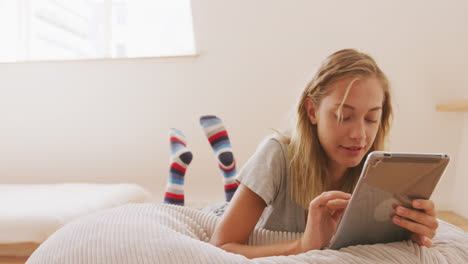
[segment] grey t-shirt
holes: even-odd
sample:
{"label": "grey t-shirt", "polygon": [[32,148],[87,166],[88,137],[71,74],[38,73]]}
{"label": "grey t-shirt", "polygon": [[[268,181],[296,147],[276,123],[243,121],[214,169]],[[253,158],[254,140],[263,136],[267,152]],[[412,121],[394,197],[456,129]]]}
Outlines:
{"label": "grey t-shirt", "polygon": [[280,140],[279,135],[274,135],[267,138],[260,144],[255,153],[244,166],[239,173],[236,179],[262,198],[265,202],[267,206],[257,224],[257,227],[261,227],[269,230],[278,231],[301,232],[305,231],[305,210],[293,200],[291,198],[290,191],[289,170],[288,145]]}

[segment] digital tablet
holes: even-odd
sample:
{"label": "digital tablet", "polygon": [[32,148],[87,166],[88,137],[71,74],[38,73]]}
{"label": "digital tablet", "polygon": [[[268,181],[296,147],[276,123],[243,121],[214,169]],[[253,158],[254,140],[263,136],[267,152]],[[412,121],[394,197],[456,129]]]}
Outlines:
{"label": "digital tablet", "polygon": [[429,199],[433,191],[444,171],[449,161],[449,154],[399,153],[376,151],[369,154],[363,167],[360,177],[347,207],[341,219],[334,236],[329,243],[329,249],[337,249],[348,246],[362,244],[386,243],[405,240],[409,239],[410,231],[396,225],[392,221],[392,217],[395,213],[395,208],[399,205],[412,209],[412,199]]}

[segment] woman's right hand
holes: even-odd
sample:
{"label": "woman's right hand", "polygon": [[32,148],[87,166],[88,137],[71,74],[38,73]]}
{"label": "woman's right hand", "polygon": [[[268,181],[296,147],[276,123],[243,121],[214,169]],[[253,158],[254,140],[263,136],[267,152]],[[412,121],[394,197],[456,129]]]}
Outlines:
{"label": "woman's right hand", "polygon": [[337,226],[349,202],[351,195],[340,191],[330,191],[328,192],[324,192],[313,200],[310,203],[305,231],[299,242],[300,250],[302,252],[306,252],[313,249],[321,249],[327,245],[336,231]]}

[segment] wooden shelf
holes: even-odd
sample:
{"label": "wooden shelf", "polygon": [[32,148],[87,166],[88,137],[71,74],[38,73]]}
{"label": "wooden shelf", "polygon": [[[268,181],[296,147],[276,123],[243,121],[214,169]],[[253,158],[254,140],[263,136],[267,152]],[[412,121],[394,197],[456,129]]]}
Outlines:
{"label": "wooden shelf", "polygon": [[465,99],[465,100],[453,102],[453,103],[441,105],[437,105],[436,110],[439,111],[461,112],[468,112],[468,99]]}

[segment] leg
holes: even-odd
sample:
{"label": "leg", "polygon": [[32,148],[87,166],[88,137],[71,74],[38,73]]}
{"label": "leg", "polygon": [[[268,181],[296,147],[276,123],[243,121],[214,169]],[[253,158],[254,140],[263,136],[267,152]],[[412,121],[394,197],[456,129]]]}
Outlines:
{"label": "leg", "polygon": [[225,192],[226,201],[230,201],[232,197],[237,189],[238,185],[235,180],[236,170],[235,161],[232,150],[229,138],[227,132],[223,123],[218,117],[214,116],[202,116],[200,119],[200,123],[211,145],[218,160],[220,169],[223,175],[224,188]]}
{"label": "leg", "polygon": [[164,199],[164,203],[184,206],[184,178],[186,170],[191,161],[193,157],[191,151],[187,148],[186,143],[186,139],[182,132],[176,129],[173,128],[169,129],[170,145],[171,154],[170,159],[170,166],[169,177]]}

